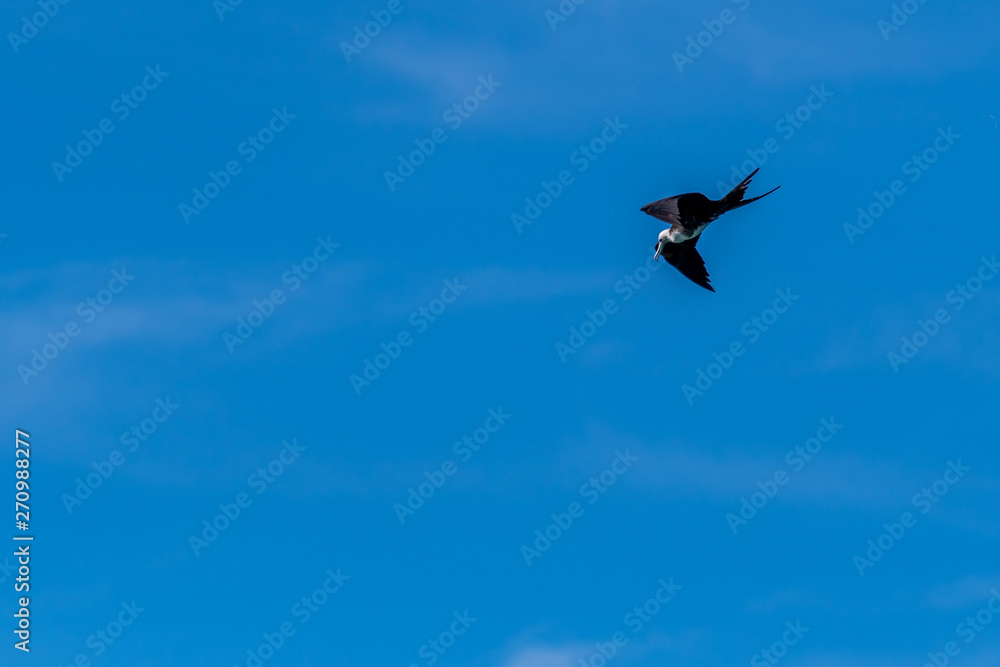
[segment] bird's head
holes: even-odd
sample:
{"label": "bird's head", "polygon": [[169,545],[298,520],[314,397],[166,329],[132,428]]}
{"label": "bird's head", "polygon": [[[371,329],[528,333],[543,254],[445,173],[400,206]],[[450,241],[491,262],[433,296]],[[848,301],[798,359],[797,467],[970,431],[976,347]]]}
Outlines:
{"label": "bird's head", "polygon": [[654,247],[655,252],[654,255],[654,261],[658,261],[665,244],[670,242],[670,230],[667,229],[660,232],[658,239]]}

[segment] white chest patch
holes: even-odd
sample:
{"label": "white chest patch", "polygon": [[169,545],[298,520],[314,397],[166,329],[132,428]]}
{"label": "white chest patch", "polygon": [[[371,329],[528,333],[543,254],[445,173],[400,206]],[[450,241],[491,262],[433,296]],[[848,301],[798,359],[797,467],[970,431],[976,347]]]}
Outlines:
{"label": "white chest patch", "polygon": [[666,230],[666,238],[669,243],[682,243],[700,235],[702,232],[708,225],[706,224],[694,230],[685,230],[676,226]]}

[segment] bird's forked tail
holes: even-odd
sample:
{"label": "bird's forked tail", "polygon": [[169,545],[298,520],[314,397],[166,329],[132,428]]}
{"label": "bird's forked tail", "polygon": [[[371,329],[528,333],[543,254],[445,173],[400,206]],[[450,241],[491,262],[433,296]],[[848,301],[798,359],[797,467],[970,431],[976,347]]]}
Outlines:
{"label": "bird's forked tail", "polygon": [[756,169],[731,191],[724,197],[720,201],[721,206],[720,214],[742,207],[760,199],[772,193],[781,187],[781,185],[768,192],[760,196],[745,200],[743,198],[752,179],[760,169]]}

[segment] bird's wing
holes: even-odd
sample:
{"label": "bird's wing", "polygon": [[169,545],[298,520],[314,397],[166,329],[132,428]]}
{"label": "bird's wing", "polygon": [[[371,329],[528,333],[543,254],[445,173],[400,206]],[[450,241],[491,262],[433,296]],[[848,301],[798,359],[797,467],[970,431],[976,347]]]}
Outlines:
{"label": "bird's wing", "polygon": [[681,243],[664,243],[661,252],[662,256],[685,276],[695,283],[710,291],[716,292],[710,283],[709,275],[703,259],[695,247],[700,235]]}
{"label": "bird's wing", "polygon": [[680,216],[677,201],[678,197],[670,197],[645,205],[641,210],[647,214],[671,225],[680,224]]}
{"label": "bird's wing", "polygon": [[674,196],[654,202],[643,207],[642,211],[664,222],[688,232],[696,230],[704,224],[716,218],[718,214],[718,204],[699,193],[689,193]]}

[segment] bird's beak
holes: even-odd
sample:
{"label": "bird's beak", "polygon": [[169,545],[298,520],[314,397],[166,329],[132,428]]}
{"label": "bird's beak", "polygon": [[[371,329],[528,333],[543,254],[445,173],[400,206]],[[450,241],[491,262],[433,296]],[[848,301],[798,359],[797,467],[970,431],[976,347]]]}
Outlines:
{"label": "bird's beak", "polygon": [[654,257],[654,261],[658,261],[659,258],[661,254],[662,244],[662,243],[658,241],[656,245]]}

